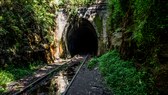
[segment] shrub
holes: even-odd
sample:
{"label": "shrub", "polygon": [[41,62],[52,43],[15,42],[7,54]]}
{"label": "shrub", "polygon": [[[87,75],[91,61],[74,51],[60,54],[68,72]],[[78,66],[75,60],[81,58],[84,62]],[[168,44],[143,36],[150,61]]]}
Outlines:
{"label": "shrub", "polygon": [[[55,8],[51,8],[49,5],[50,0],[3,0],[1,1],[0,2],[0,30],[0,66],[3,67],[5,63],[6,64],[12,63],[13,64],[18,65],[29,62],[33,60],[45,60],[45,55],[44,44],[50,44],[53,39],[52,31],[54,23],[54,16],[52,11]],[[41,55],[39,53],[40,51]]]}

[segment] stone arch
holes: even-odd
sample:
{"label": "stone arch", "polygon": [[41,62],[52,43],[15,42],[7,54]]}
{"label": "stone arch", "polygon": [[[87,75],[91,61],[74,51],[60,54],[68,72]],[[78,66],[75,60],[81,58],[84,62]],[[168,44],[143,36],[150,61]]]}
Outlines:
{"label": "stone arch", "polygon": [[65,57],[68,56],[73,56],[77,54],[82,55],[88,54],[97,55],[98,49],[98,39],[96,31],[94,27],[90,21],[84,18],[72,17],[74,18],[70,18],[70,19],[65,27],[62,37],[61,44],[63,45],[61,45],[63,49],[63,51],[61,55]]}

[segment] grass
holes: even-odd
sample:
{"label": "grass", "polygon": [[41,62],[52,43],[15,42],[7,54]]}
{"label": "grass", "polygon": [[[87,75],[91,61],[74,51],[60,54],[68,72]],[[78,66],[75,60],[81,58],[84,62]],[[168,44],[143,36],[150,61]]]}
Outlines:
{"label": "grass", "polygon": [[9,66],[4,70],[0,68],[0,93],[5,92],[6,90],[7,85],[12,82],[24,77],[25,76],[32,74],[33,74],[33,72],[42,66],[42,62],[40,61],[35,62],[31,63],[28,67],[19,67]]}
{"label": "grass", "polygon": [[95,57],[93,58],[89,61],[89,65],[88,63],[87,66],[89,69],[93,69],[97,64],[98,60],[99,59]]}
{"label": "grass", "polygon": [[108,88],[115,94],[113,95],[146,95],[147,93],[147,88],[146,84],[143,80],[143,79],[145,76],[146,72],[142,71],[137,71],[135,67],[134,66],[133,62],[129,61],[125,61],[120,58],[119,53],[115,50],[113,51],[111,51],[101,56],[102,57],[92,59],[88,65],[89,69],[90,67],[92,68],[94,67],[96,63],[98,63],[99,69],[104,79],[105,83],[106,83]]}

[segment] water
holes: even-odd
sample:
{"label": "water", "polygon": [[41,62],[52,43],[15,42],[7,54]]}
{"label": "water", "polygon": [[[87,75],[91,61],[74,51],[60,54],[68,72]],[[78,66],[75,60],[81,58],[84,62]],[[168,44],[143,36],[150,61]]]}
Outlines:
{"label": "water", "polygon": [[52,78],[49,78],[44,81],[37,86],[31,89],[28,93],[28,95],[61,95],[66,89],[66,88],[69,84],[75,74],[75,73],[77,70],[80,64],[80,62],[76,62],[71,64],[70,65],[70,66],[64,70],[54,74]]}

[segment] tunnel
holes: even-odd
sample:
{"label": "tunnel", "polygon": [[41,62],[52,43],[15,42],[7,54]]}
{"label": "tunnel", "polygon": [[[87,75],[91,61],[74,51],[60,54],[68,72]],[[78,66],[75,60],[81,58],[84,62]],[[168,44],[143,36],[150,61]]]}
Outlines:
{"label": "tunnel", "polygon": [[74,27],[76,28],[71,30],[73,31],[69,31],[67,35],[67,47],[69,52],[72,57],[75,55],[84,55],[88,54],[95,55],[97,54],[98,46],[98,40],[96,32],[93,26],[87,19],[81,18],[78,23],[78,27]]}

